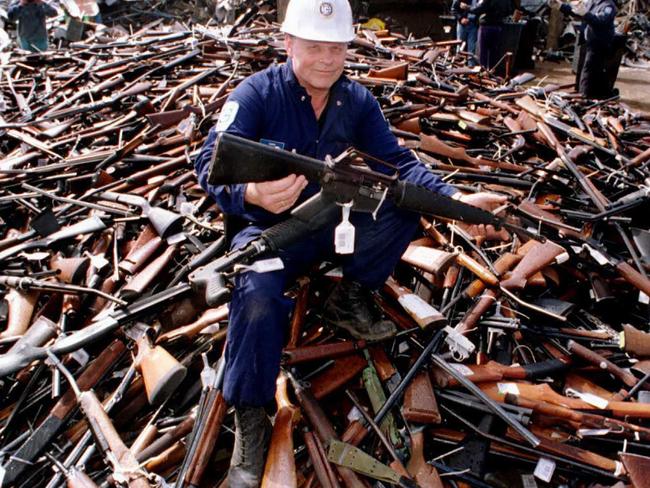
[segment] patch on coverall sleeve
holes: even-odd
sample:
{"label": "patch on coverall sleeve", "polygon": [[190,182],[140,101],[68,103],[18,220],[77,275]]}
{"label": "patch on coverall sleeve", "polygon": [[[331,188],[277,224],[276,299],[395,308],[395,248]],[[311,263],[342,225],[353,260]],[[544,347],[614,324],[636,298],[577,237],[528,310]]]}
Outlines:
{"label": "patch on coverall sleeve", "polygon": [[239,103],[235,101],[227,101],[224,105],[215,128],[216,132],[222,132],[228,129],[235,119],[239,108]]}

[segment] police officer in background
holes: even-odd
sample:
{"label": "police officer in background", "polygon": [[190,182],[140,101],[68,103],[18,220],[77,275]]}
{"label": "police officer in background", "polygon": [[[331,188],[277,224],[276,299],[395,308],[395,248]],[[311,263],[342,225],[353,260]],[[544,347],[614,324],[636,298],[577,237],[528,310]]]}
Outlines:
{"label": "police officer in background", "polygon": [[460,8],[468,13],[479,17],[478,44],[479,62],[486,69],[492,69],[497,63],[500,50],[504,20],[515,12],[516,5],[514,0],[481,0],[474,8],[470,3],[460,2]]}
{"label": "police officer in background", "polygon": [[614,0],[589,0],[586,9],[586,13],[581,16],[575,13],[569,3],[563,3],[560,7],[561,12],[567,15],[571,15],[582,20],[581,40],[585,45],[585,52],[584,61],[576,74],[576,87],[585,98],[607,98],[610,94],[610,82],[606,73],[606,61],[612,54],[612,42],[615,34],[614,23],[617,9]]}
{"label": "police officer in background", "polygon": [[[457,39],[465,43],[465,50],[472,55],[468,60],[469,66],[474,66],[476,62],[475,58],[478,33],[478,15],[470,13],[468,9],[461,9],[462,0],[453,0],[451,10],[451,12],[457,20]],[[470,9],[476,6],[478,0],[468,0]]]}
{"label": "police officer in background", "polygon": [[[492,209],[504,202],[505,197],[484,193],[465,195],[442,181],[417,160],[411,152],[400,147],[383,116],[378,102],[366,88],[342,75],[348,44],[355,36],[350,5],[347,0],[290,0],[282,27],[288,59],[287,63],[270,67],[247,78],[231,94],[194,165],[200,184],[217,202],[224,213],[241,219],[247,225],[233,237],[232,248],[239,248],[260,235],[263,230],[289,217],[290,209],[318,192],[318,185],[307,182],[303,176],[291,175],[276,181],[212,187],[207,181],[209,164],[218,132],[226,132],[323,160],[327,155],[336,156],[351,146],[397,166],[401,178],[429,189],[487,209]],[[270,422],[264,407],[273,402],[282,349],[293,304],[284,294],[285,288],[314,264],[334,255],[334,231],[335,223],[277,253],[284,263],[284,269],[265,273],[247,272],[236,276],[230,307],[223,392],[226,402],[235,408],[235,443],[228,476],[229,488],[258,487],[264,464],[264,450],[270,437]],[[379,319],[372,311],[369,291],[380,287],[391,273],[418,228],[419,215],[403,211],[386,202],[379,209],[376,222],[370,215],[355,212],[349,217],[356,230],[354,253],[342,258],[343,278],[327,301],[323,318],[329,325],[345,329],[352,337],[376,340],[392,336],[396,330],[392,322]],[[386,172],[387,168],[374,165],[373,169]]]}
{"label": "police officer in background", "polygon": [[57,10],[46,1],[40,0],[12,0],[7,11],[8,19],[18,23],[18,28],[17,41],[20,48],[26,50],[34,52],[46,51],[48,48],[48,40],[46,22],[46,18],[55,16],[58,14]]}

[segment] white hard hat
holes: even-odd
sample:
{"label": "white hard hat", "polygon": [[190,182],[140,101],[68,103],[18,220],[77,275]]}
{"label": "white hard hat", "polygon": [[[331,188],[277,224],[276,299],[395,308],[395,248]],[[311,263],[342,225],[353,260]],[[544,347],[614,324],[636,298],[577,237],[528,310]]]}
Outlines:
{"label": "white hard hat", "polygon": [[355,36],[353,25],[351,8],[348,0],[290,0],[286,12],[285,19],[280,29],[285,33],[307,40],[331,42],[350,42]]}

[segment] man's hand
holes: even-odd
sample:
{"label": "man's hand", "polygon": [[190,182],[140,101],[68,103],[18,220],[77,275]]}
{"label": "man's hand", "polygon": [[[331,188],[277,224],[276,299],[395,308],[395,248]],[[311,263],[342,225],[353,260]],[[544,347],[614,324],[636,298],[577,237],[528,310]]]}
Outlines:
{"label": "man's hand", "polygon": [[[488,192],[477,192],[479,193],[464,194],[458,199],[464,203],[478,207],[486,211],[491,212],[508,201],[506,196]],[[472,225],[459,222],[459,226],[465,230],[476,239],[477,242],[480,243],[485,240],[510,241],[510,234],[504,229],[497,230],[491,225]]]}
{"label": "man's hand", "polygon": [[248,183],[245,191],[244,200],[248,203],[255,205],[275,214],[281,213],[289,209],[293,206],[308,183],[304,176],[297,176],[293,174],[284,178],[272,181],[257,183]]}
{"label": "man's hand", "polygon": [[460,19],[460,24],[464,26],[468,25],[469,23],[469,19],[465,17],[464,17]]}
{"label": "man's hand", "polygon": [[470,9],[470,5],[464,2],[461,2],[460,5],[459,4],[461,10],[468,10]]}
{"label": "man's hand", "polygon": [[478,207],[490,212],[502,205],[508,200],[506,196],[488,192],[477,192],[479,193],[464,194],[458,199],[464,203]]}

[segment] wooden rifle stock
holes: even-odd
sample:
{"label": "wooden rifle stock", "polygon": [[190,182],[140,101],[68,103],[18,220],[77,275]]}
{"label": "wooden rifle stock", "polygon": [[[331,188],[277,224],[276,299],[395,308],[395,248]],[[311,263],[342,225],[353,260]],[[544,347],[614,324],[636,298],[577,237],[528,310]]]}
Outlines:
{"label": "wooden rifle stock", "polygon": [[437,276],[442,276],[442,274],[455,259],[455,254],[425,246],[410,244],[402,256],[402,260],[407,263],[424,270]]}
{"label": "wooden rifle stock", "polygon": [[525,168],[515,164],[504,162],[496,161],[486,158],[476,158],[469,156],[463,147],[452,147],[433,135],[420,134],[420,148],[425,151],[438,155],[464,162],[472,166],[477,167],[486,166],[521,173]]}
{"label": "wooden rifle stock", "polygon": [[162,403],[174,392],[186,376],[187,371],[185,367],[165,349],[160,346],[152,346],[150,339],[146,332],[137,340],[138,354],[136,360],[137,367],[140,369],[143,379],[149,403],[153,405]]}
{"label": "wooden rifle stock", "polygon": [[650,356],[650,333],[643,332],[628,324],[623,324],[623,330],[620,336],[620,348],[633,354],[638,357],[646,357]]}
{"label": "wooden rifle stock", "polygon": [[[313,427],[321,442],[325,445],[329,444],[330,439],[338,439],[337,435],[327,417],[319,404],[311,393],[305,389],[296,381],[292,380],[292,382],[297,399],[303,413]],[[347,468],[339,466],[335,466],[346,487],[355,488],[365,488],[365,484],[354,472]]]}
{"label": "wooden rifle stock", "polygon": [[499,294],[498,290],[488,289],[480,297],[472,306],[459,323],[453,328],[458,332],[462,334],[466,334],[475,328],[481,317],[494,305]]}
{"label": "wooden rifle stock", "polygon": [[298,280],[300,286],[296,298],[294,309],[289,328],[289,338],[287,344],[287,349],[296,348],[300,339],[303,324],[306,316],[308,305],[310,286],[310,281],[308,277],[303,277]]}
{"label": "wooden rifle stock", "polygon": [[206,428],[202,432],[202,436],[192,458],[189,465],[190,467],[185,476],[185,482],[195,487],[199,486],[209,460],[216,445],[223,420],[226,414],[227,406],[222,394],[221,390],[218,390],[205,421]]}
{"label": "wooden rifle stock", "polygon": [[128,299],[132,299],[140,295],[158,276],[166,268],[173,257],[177,249],[176,245],[171,245],[162,254],[151,262],[136,275],[132,278],[130,282],[119,291],[119,295],[123,298]]}
{"label": "wooden rifle stock", "polygon": [[626,438],[644,441],[650,440],[650,429],[626,422],[591,413],[587,413],[556,405],[542,401],[531,400],[520,396],[510,394],[506,394],[503,400],[507,403],[525,408],[529,408],[541,415],[547,417],[555,417],[566,421],[575,428],[602,429],[615,429],[612,433],[621,434]]}
{"label": "wooden rifle stock", "polygon": [[311,391],[315,398],[319,400],[342,387],[346,383],[354,378],[367,366],[367,362],[356,353],[351,355],[335,359],[334,364],[327,369],[310,380],[311,386]]}
{"label": "wooden rifle stock", "polygon": [[7,302],[9,311],[8,314],[7,327],[4,331],[0,333],[0,339],[17,336],[22,336],[29,328],[36,303],[39,297],[40,293],[36,291],[25,291],[14,288],[9,288],[4,298]]}
{"label": "wooden rifle stock", "polygon": [[636,386],[637,380],[635,376],[619,367],[599,354],[578,343],[573,340],[569,340],[567,346],[568,350],[585,361],[595,365],[599,368],[604,370],[611,374],[629,387]]}
{"label": "wooden rifle stock", "polygon": [[567,254],[563,247],[549,240],[545,242],[541,243],[534,241],[535,245],[524,255],[522,259],[512,271],[511,275],[506,279],[501,281],[501,287],[510,290],[522,290],[526,285],[526,281],[537,272],[556,261],[558,257]]}
{"label": "wooden rifle stock", "polygon": [[647,278],[625,261],[620,261],[615,266],[616,271],[629,283],[650,297],[650,279]]}
{"label": "wooden rifle stock", "polygon": [[623,417],[650,418],[650,406],[646,404],[621,401],[607,401],[603,399],[604,403],[603,408],[599,408],[581,399],[567,397],[559,394],[552,390],[549,385],[545,384],[534,385],[516,382],[511,382],[502,384],[490,383],[484,383],[479,385],[483,391],[496,401],[502,400],[505,393],[511,393],[527,399],[542,401],[573,409],[584,410],[601,410],[612,413],[616,417]]}
{"label": "wooden rifle stock", "polygon": [[289,401],[287,390],[287,376],[281,371],[277,380],[276,399],[278,410],[276,415],[262,482],[262,488],[293,488],[297,487],[297,481],[293,441],[293,428],[300,418],[300,410]]}
{"label": "wooden rifle stock", "polygon": [[437,424],[441,422],[441,417],[428,372],[422,371],[416,375],[405,391],[402,412],[405,419],[412,422],[428,424]]}
{"label": "wooden rifle stock", "polygon": [[305,432],[304,437],[305,443],[318,481],[323,488],[340,488],[340,485],[332,467],[327,457],[323,447],[318,437],[312,432]]}
{"label": "wooden rifle stock", "polygon": [[50,262],[50,269],[57,271],[57,278],[61,281],[68,284],[79,284],[83,279],[90,264],[90,259],[87,257],[79,257],[65,258],[58,256],[60,257],[53,257]]}
{"label": "wooden rifle stock", "polygon": [[196,419],[194,415],[192,414],[175,427],[162,435],[162,436],[154,441],[148,446],[135,455],[138,462],[142,462],[162,452],[184,437],[192,431]]}
{"label": "wooden rifle stock", "polygon": [[[503,275],[519,262],[523,258],[520,255],[508,252],[506,252],[500,256],[493,264],[493,265],[499,276]],[[469,297],[474,298],[481,294],[486,288],[486,282],[478,278],[468,285],[463,292],[464,295]]]}
{"label": "wooden rifle stock", "polygon": [[391,277],[389,277],[384,285],[384,290],[399,302],[399,303],[414,321],[422,328],[441,326],[447,324],[447,319],[436,309],[427,302],[407,288],[402,286]]}
{"label": "wooden rifle stock", "polygon": [[218,307],[208,309],[197,319],[193,322],[170,331],[159,336],[155,342],[158,344],[169,342],[182,338],[189,340],[193,339],[197,335],[205,328],[216,324],[228,318],[228,305],[225,304]]}
{"label": "wooden rifle stock", "polygon": [[128,448],[126,447],[105,411],[101,403],[92,391],[85,391],[80,394],[78,399],[80,407],[87,419],[91,429],[102,450],[107,453],[111,453],[109,457],[114,467],[115,471],[126,477],[129,488],[148,488],[149,484],[144,474],[140,469],[136,459]]}
{"label": "wooden rifle stock", "polygon": [[293,365],[311,361],[334,358],[348,355],[356,352],[366,347],[366,341],[362,340],[356,341],[344,341],[333,343],[310,346],[305,346],[292,349],[283,349],[283,355],[284,363],[288,365]]}
{"label": "wooden rifle stock", "polygon": [[141,269],[160,247],[163,243],[162,237],[156,236],[136,248],[135,244],[126,257],[118,264],[118,268],[125,273],[130,275],[134,274]]}
{"label": "wooden rifle stock", "polygon": [[409,462],[407,465],[407,470],[421,488],[443,488],[444,485],[436,469],[427,463],[424,457],[424,434],[422,430],[411,433],[411,450]]}

